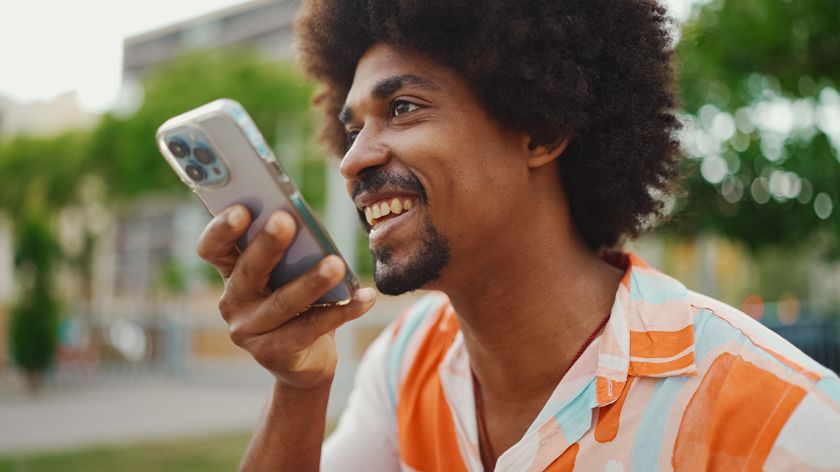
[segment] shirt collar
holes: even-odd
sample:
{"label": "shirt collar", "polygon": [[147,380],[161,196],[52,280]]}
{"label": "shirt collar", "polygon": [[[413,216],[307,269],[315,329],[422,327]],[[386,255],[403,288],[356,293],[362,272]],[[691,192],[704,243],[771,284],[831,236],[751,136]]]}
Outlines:
{"label": "shirt collar", "polygon": [[[632,376],[663,377],[695,374],[693,324],[687,289],[679,282],[654,270],[633,254],[622,254],[618,265],[625,267],[625,274],[618,288],[610,316],[604,331],[565,375],[523,438],[499,458],[496,470],[544,469],[569,447],[577,442],[590,430],[593,419],[592,409],[616,402]],[[482,470],[481,461],[478,452],[478,437],[468,356],[464,346],[462,334],[458,333],[438,369],[441,387],[451,411],[462,455],[470,470]],[[458,330],[455,312],[448,303],[439,326],[442,331],[454,332]],[[533,448],[538,448],[536,459]]]}
{"label": "shirt collar", "polygon": [[623,256],[626,267],[625,274],[618,288],[609,319],[600,340],[596,378],[596,404],[601,406],[614,402],[619,396],[628,380],[628,376],[649,377],[689,376],[696,374],[693,318],[688,298],[688,290],[678,281],[653,269],[638,257],[631,253]]}

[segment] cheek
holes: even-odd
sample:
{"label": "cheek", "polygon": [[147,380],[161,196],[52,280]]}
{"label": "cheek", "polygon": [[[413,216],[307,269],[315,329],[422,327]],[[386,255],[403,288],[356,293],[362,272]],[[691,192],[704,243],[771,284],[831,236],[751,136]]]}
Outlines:
{"label": "cheek", "polygon": [[486,124],[471,127],[460,125],[461,121],[451,126],[437,124],[409,133],[402,133],[394,143],[396,154],[405,159],[407,165],[419,174],[428,194],[432,221],[436,228],[446,235],[454,245],[456,239],[472,238],[477,234],[482,234],[502,228],[508,224],[513,213],[522,210],[516,208],[521,198],[523,177],[527,177],[527,169],[516,164],[517,157],[511,148],[512,144],[504,140]]}
{"label": "cheek", "polygon": [[517,168],[510,163],[512,156],[499,154],[480,148],[462,150],[457,165],[447,166],[448,172],[439,176],[443,185],[436,185],[435,194],[439,195],[444,204],[444,208],[432,208],[433,220],[447,234],[469,241],[479,239],[487,240],[488,236],[505,230],[520,212],[528,210],[521,207],[522,195],[523,190],[517,175]]}

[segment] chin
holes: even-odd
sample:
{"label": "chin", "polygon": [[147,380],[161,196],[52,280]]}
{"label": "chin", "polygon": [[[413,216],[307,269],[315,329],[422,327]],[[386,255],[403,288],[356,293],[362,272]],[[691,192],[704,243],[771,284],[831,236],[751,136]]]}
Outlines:
{"label": "chin", "polygon": [[396,270],[389,268],[384,268],[380,269],[377,263],[377,268],[374,273],[374,279],[376,287],[381,293],[394,296],[422,289],[426,282],[425,278],[416,277],[417,274],[408,273],[404,271]]}
{"label": "chin", "polygon": [[424,288],[438,280],[449,259],[448,252],[438,253],[437,257],[411,257],[406,263],[398,263],[386,257],[385,261],[377,257],[375,262],[374,279],[377,289],[381,292],[388,295],[398,295]]}
{"label": "chin", "polygon": [[397,295],[421,289],[440,278],[441,274],[451,259],[451,253],[448,242],[427,219],[424,230],[419,234],[408,255],[401,257],[387,244],[372,249],[375,264],[374,279],[377,289],[384,294],[391,295]]}

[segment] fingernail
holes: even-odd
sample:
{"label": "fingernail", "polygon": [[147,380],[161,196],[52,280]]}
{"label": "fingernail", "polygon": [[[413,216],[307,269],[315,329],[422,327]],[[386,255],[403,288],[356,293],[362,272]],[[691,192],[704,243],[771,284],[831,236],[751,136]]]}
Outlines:
{"label": "fingernail", "polygon": [[361,289],[357,291],[357,299],[363,303],[367,303],[371,301],[376,297],[376,293],[374,289],[369,287]]}
{"label": "fingernail", "polygon": [[265,230],[269,233],[275,236],[279,236],[281,229],[281,220],[284,218],[278,213],[273,213],[270,217],[265,226]]}
{"label": "fingernail", "polygon": [[327,279],[330,278],[337,272],[338,268],[335,261],[331,259],[328,259],[323,261],[319,269],[319,275],[323,278]]}
{"label": "fingernail", "polygon": [[230,226],[234,228],[238,228],[241,225],[245,218],[245,214],[243,209],[241,207],[237,207],[230,212],[227,217],[227,221]]}

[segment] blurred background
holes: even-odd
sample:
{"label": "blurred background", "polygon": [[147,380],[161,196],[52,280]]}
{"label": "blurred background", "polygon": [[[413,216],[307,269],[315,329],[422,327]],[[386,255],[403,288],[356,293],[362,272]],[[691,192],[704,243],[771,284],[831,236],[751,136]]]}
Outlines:
{"label": "blurred background", "polygon": [[[0,5],[0,470],[229,470],[236,467],[273,380],[231,342],[216,306],[222,283],[217,273],[195,256],[194,245],[209,217],[160,156],[153,140],[156,128],[167,118],[219,97],[235,98],[245,106],[359,275],[370,280],[371,260],[334,162],[315,143],[309,102],[314,88],[296,70],[292,22],[298,2],[289,0],[77,1],[73,2],[1,0]],[[679,58],[684,127],[681,135],[687,154],[682,195],[668,202],[673,219],[627,247],[692,288],[740,308],[837,372],[840,366],[840,184],[840,0],[668,0]],[[372,313],[340,329],[337,338],[340,362],[329,411],[332,424],[343,408],[355,368],[370,340],[419,295],[381,297]]]}

